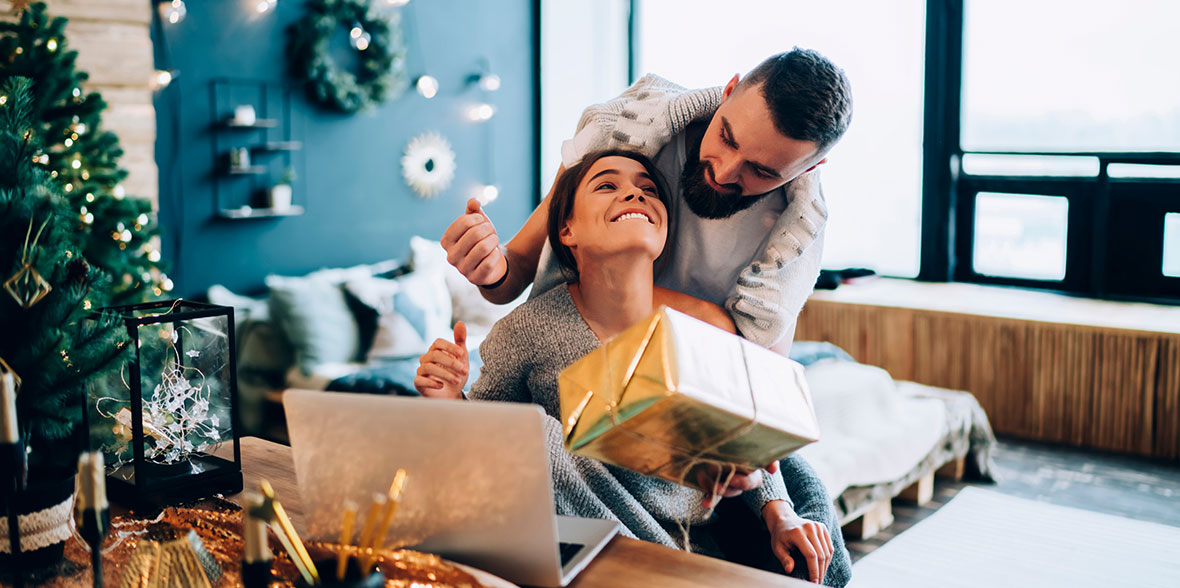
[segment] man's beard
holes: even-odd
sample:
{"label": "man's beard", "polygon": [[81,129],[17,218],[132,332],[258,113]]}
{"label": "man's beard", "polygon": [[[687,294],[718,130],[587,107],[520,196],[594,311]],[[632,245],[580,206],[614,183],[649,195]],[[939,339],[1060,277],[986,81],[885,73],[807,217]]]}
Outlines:
{"label": "man's beard", "polygon": [[690,153],[681,174],[680,183],[681,192],[686,203],[691,211],[698,216],[707,219],[724,219],[752,206],[767,195],[743,196],[739,186],[732,184],[722,186],[733,190],[729,193],[721,193],[712,189],[705,179],[705,173],[711,172],[711,163],[699,161],[699,155]]}

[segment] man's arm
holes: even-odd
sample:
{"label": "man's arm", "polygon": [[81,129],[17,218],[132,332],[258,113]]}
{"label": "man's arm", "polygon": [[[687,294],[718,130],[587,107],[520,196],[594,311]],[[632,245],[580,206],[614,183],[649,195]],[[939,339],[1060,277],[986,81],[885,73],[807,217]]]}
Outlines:
{"label": "man's arm", "polygon": [[784,354],[789,350],[798,316],[813,289],[819,273],[827,213],[817,171],[810,171],[788,184],[788,207],[773,228],[765,250],[740,272],[734,293],[725,303],[741,335],[751,341]]}
{"label": "man's arm", "polygon": [[[449,226],[441,240],[449,262],[472,283],[479,286],[482,294],[489,302],[504,304],[515,300],[534,279],[542,249],[547,238],[547,227],[549,204],[553,190],[552,185],[548,193],[515,236],[503,247],[491,221],[474,200],[469,201],[467,211]],[[566,170],[560,166],[554,181]]]}

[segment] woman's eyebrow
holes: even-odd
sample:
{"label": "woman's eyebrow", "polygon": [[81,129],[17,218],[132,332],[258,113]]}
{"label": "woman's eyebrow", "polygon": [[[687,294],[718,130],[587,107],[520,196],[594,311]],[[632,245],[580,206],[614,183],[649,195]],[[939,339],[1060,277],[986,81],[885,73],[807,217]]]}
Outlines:
{"label": "woman's eyebrow", "polygon": [[619,174],[618,170],[612,169],[605,169],[595,174],[589,178],[588,182],[593,180],[601,176],[608,174]]}

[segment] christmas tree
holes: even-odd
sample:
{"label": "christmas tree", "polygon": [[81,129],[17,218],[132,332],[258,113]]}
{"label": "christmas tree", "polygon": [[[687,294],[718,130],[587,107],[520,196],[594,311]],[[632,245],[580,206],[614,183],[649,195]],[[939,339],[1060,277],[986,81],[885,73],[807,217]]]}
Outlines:
{"label": "christmas tree", "polygon": [[101,116],[107,105],[99,93],[83,91],[82,85],[88,78],[88,73],[75,69],[77,52],[69,49],[65,29],[68,20],[63,17],[49,18],[43,1],[25,8],[18,22],[0,22],[0,82],[18,75],[33,81],[31,116],[42,151],[36,154],[36,160],[60,186],[72,212],[76,229],[82,236],[82,253],[86,260],[113,278],[112,286],[94,302],[103,305],[128,304],[158,297],[171,288],[171,283],[161,270],[158,242],[159,230],[149,201],[127,196],[121,183],[128,173],[118,165],[123,152],[115,135],[103,129]]}
{"label": "christmas tree", "polygon": [[0,300],[0,355],[21,380],[16,403],[22,436],[30,444],[30,462],[72,463],[76,445],[68,440],[82,418],[82,393],[86,380],[121,358],[127,347],[127,335],[117,317],[108,314],[91,319],[96,293],[105,288],[103,277],[83,257],[75,218],[50,171],[33,161],[43,153],[31,115],[35,94],[28,79],[15,77],[0,84],[0,279],[3,283]]}

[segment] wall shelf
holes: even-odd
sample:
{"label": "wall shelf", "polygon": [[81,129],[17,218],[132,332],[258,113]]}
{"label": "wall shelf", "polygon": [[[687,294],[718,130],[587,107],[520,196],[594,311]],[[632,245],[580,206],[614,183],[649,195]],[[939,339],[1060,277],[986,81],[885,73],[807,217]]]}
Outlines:
{"label": "wall shelf", "polygon": [[[299,185],[293,186],[292,206],[281,209],[270,208],[270,191],[289,170],[298,171],[301,166],[303,142],[296,131],[292,107],[293,86],[272,80],[218,78],[210,82],[210,146],[215,166],[210,175],[213,192],[210,215],[216,219],[247,219],[295,216],[303,214],[306,205]],[[258,117],[250,124],[243,124],[235,120],[234,113],[246,106],[252,107]],[[235,159],[252,165],[236,168],[231,164]],[[250,158],[235,158],[234,153],[248,151]]]}
{"label": "wall shelf", "polygon": [[279,125],[279,121],[274,119],[257,119],[253,124],[244,124],[231,119],[223,120],[222,127],[230,129],[266,129],[277,128]]}
{"label": "wall shelf", "polygon": [[231,166],[227,170],[228,175],[262,175],[268,173],[268,168],[265,166],[252,166],[245,168],[235,168]]}
{"label": "wall shelf", "polygon": [[268,152],[298,151],[302,149],[302,142],[298,141],[270,141],[264,144],[251,147],[251,151]]}
{"label": "wall shelf", "polygon": [[295,216],[303,215],[305,211],[302,206],[294,205],[289,207],[280,209],[270,208],[254,208],[249,206],[245,206],[234,209],[223,209],[219,211],[218,217],[223,219],[236,220],[280,217]]}

